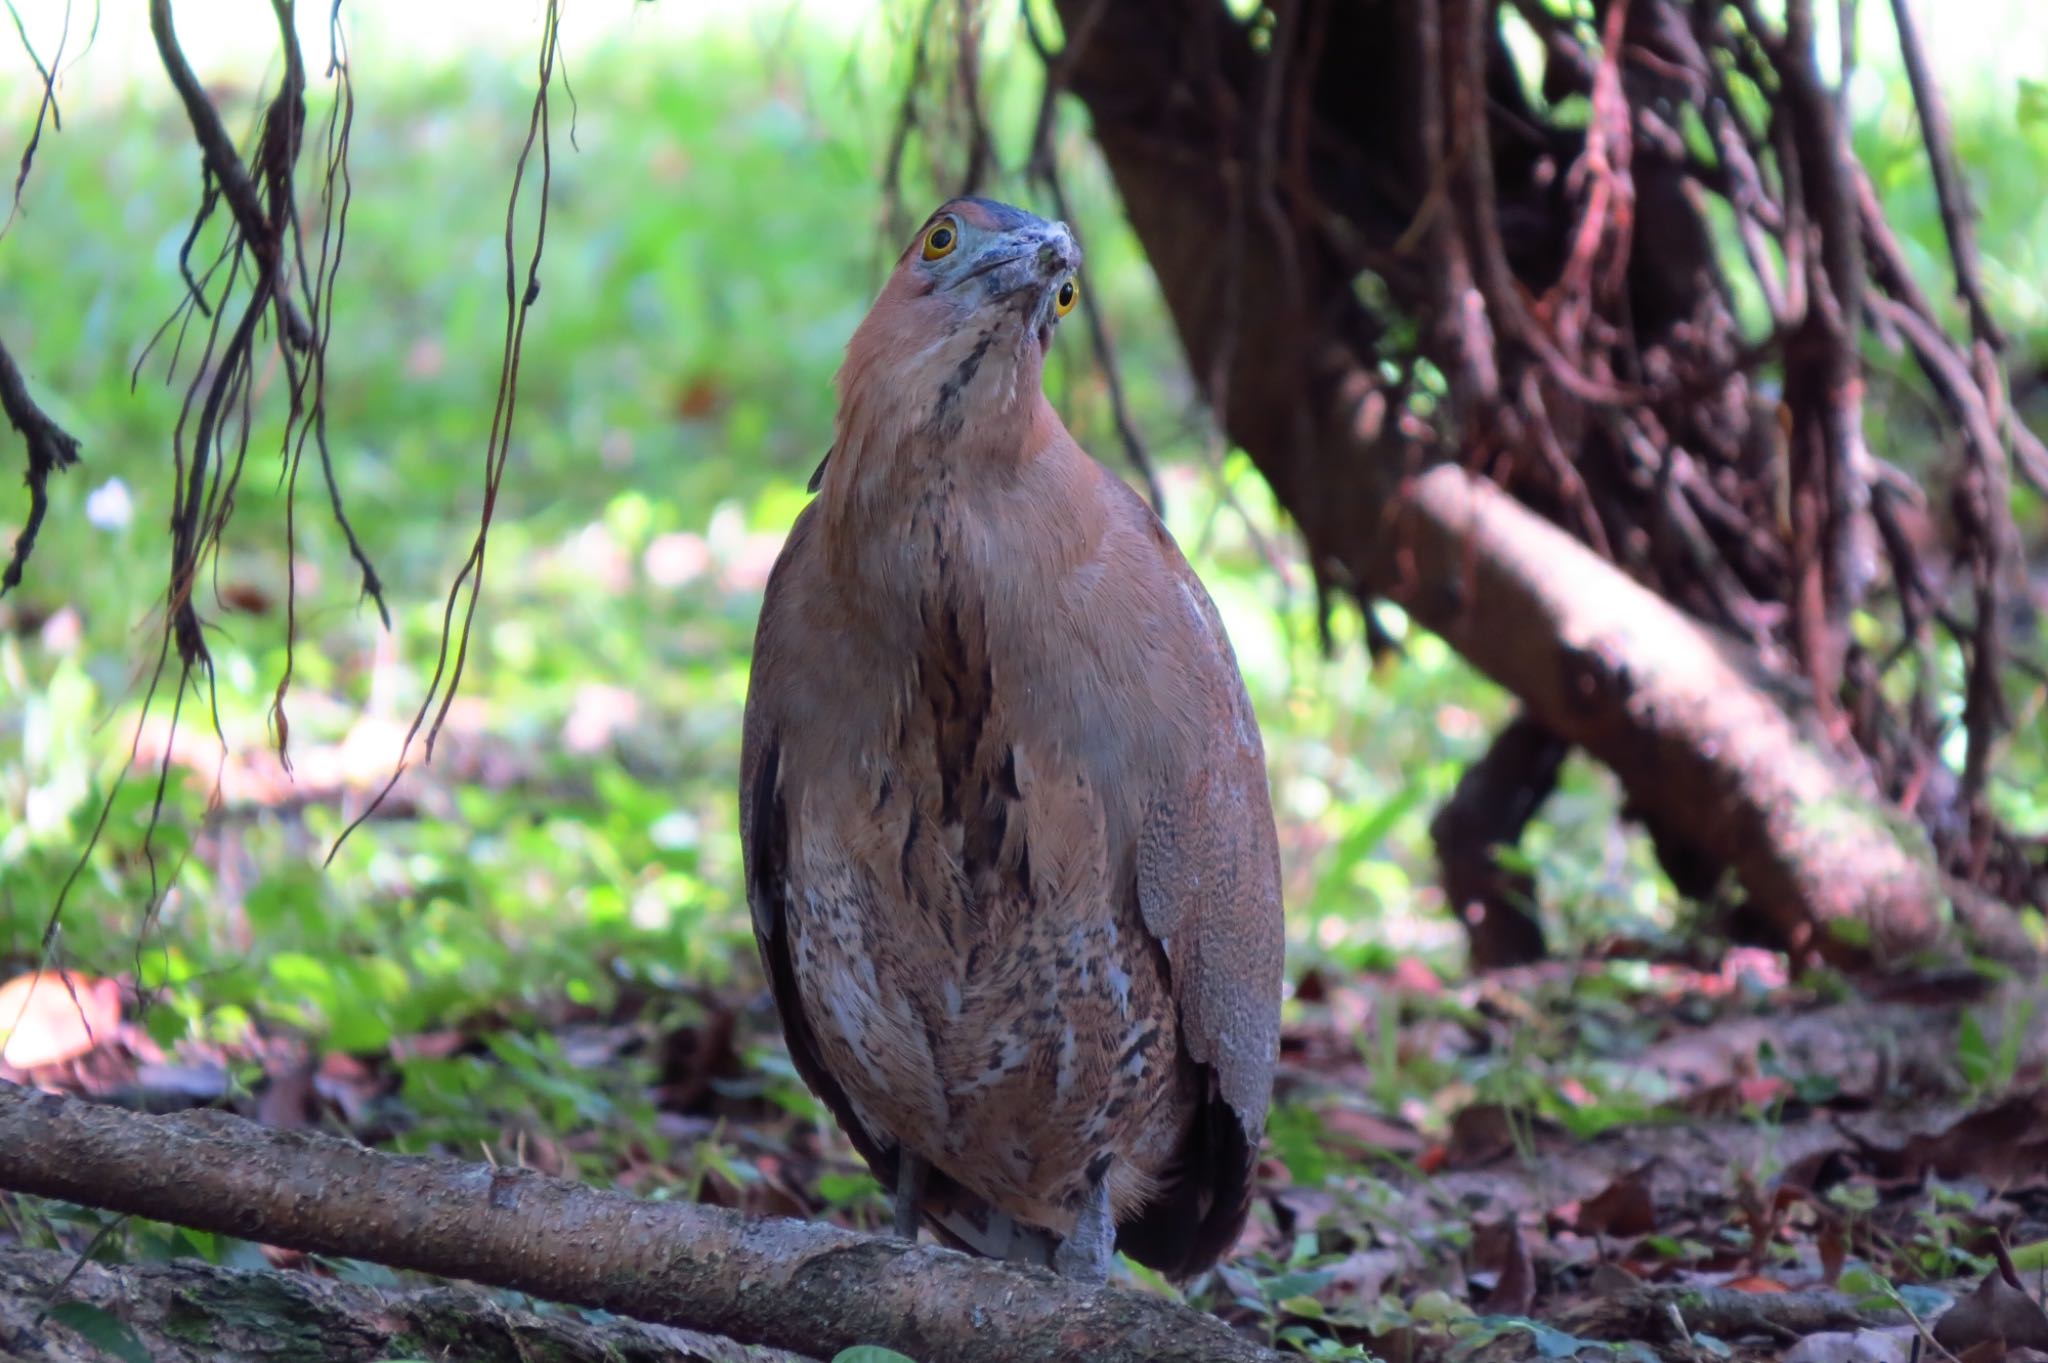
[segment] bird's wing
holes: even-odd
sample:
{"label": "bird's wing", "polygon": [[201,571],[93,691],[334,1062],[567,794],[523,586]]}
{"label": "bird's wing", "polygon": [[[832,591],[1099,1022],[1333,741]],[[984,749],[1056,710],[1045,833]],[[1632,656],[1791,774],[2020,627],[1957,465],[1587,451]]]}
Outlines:
{"label": "bird's wing", "polygon": [[1155,1224],[1125,1228],[1125,1246],[1139,1255],[1154,1234],[1201,1263],[1228,1249],[1243,1224],[1278,1051],[1278,1004],[1283,984],[1284,934],[1277,841],[1258,726],[1222,622],[1206,590],[1151,509],[1117,479],[1109,478],[1124,515],[1142,517],[1156,546],[1162,582],[1182,599],[1162,615],[1188,636],[1179,652],[1193,675],[1185,679],[1199,708],[1198,731],[1206,741],[1169,744],[1137,832],[1135,892],[1143,921],[1165,951],[1188,1056],[1208,1069],[1212,1081],[1188,1157],[1186,1202],[1174,1209],[1171,1194],[1156,1209]]}
{"label": "bird's wing", "polygon": [[894,1182],[895,1150],[877,1141],[865,1128],[840,1084],[826,1067],[800,999],[784,908],[789,891],[788,862],[790,801],[784,786],[783,709],[802,659],[791,636],[801,579],[816,548],[815,503],[800,514],[767,582],[757,632],[743,729],[739,814],[746,888],[759,952],[794,1065],[808,1086],[823,1100],[858,1151],[887,1186]]}
{"label": "bird's wing", "polygon": [[[833,831],[794,828],[804,816],[804,764],[785,749],[785,741],[796,741],[797,718],[816,698],[804,681],[818,670],[812,621],[803,612],[818,590],[816,504],[801,512],[767,582],[758,625],[742,737],[739,817],[746,888],[757,944],[793,1064],[886,1189],[896,1187],[899,1145],[890,1133],[871,1130],[830,1068],[802,1001],[787,912],[792,886],[792,831],[833,836]],[[921,1205],[941,1241],[979,1253],[1049,1263],[1054,1243],[1042,1230],[1008,1223],[999,1231],[990,1223],[994,1210],[942,1170],[927,1169]],[[829,896],[832,888],[804,882],[801,892]]]}

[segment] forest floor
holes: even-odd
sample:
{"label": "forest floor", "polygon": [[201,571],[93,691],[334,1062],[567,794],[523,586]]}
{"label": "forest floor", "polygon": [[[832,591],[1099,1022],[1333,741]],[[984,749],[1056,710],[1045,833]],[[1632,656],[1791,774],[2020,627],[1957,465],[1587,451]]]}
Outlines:
{"label": "forest floor", "polygon": [[[2048,1073],[2042,990],[1976,975],[1900,976],[1869,992],[1839,980],[1788,981],[1782,957],[1737,947],[1712,965],[1634,958],[1618,953],[1446,983],[1417,960],[1367,977],[1302,976],[1289,1007],[1269,1145],[1252,1222],[1230,1263],[1190,1285],[1189,1300],[1276,1344],[1315,1357],[1543,1357],[1789,1357],[1812,1363],[1953,1356],[1983,1363],[2020,1348],[2048,1350]],[[407,1100],[426,1063],[469,1075],[477,1092],[532,1084],[534,1050],[552,1051],[591,1083],[506,1114],[487,1154],[629,1190],[882,1232],[888,1215],[881,1191],[792,1076],[765,992],[746,979],[720,989],[623,990],[603,1009],[553,998],[519,1019],[482,1013],[366,1052],[323,1048],[282,1027],[256,1026],[231,1046],[187,1039],[162,1047],[134,1020],[131,981],[45,977],[17,1028],[0,1077],[152,1111],[221,1106],[275,1127],[338,1130],[378,1145],[474,1156]],[[100,1217],[12,1198],[6,1242],[146,1261],[171,1253],[355,1279],[369,1268],[132,1223],[111,1237]],[[1636,1111],[1597,1097],[1578,1076],[1629,1071]],[[1147,1292],[1174,1289],[1119,1260],[1118,1278]],[[20,1011],[26,976],[0,987],[0,1010]]]}

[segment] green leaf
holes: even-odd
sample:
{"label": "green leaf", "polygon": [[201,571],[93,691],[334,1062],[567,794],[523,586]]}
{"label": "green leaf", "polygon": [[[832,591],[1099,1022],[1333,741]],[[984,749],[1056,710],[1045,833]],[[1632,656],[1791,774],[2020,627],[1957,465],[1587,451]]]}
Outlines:
{"label": "green leaf", "polygon": [[820,1175],[817,1181],[817,1189],[820,1196],[833,1206],[841,1206],[879,1194],[880,1189],[871,1175],[832,1172]]}
{"label": "green leaf", "polygon": [[185,1039],[189,1032],[189,1018],[173,1007],[159,1005],[148,1008],[144,1017],[144,1028],[154,1042],[166,1051]]}
{"label": "green leaf", "polygon": [[97,1306],[87,1302],[74,1300],[60,1303],[49,1311],[47,1318],[70,1329],[95,1348],[127,1363],[151,1363],[152,1355],[129,1325]]}
{"label": "green leaf", "polygon": [[1468,1305],[1441,1289],[1433,1289],[1419,1294],[1409,1309],[1416,1320],[1436,1324],[1471,1318],[1473,1313]]}
{"label": "green leaf", "polygon": [[2017,110],[2017,120],[2022,130],[2031,130],[2038,127],[2048,126],[2048,82],[2023,78],[2019,82]]}
{"label": "green leaf", "polygon": [[1582,1350],[1592,1346],[1593,1342],[1583,1340],[1571,1334],[1531,1320],[1527,1327],[1532,1335],[1539,1356],[1548,1359],[1570,1358],[1575,1356]]}
{"label": "green leaf", "polygon": [[1857,1303],[1858,1309],[1867,1311],[1883,1309],[1895,1301],[1895,1292],[1888,1281],[1865,1266],[1854,1266],[1843,1272],[1838,1283],[1838,1289]]}
{"label": "green leaf", "polygon": [[1991,1047],[1976,1016],[1966,1012],[1961,1023],[1957,1044],[1957,1061],[1967,1082],[1974,1087],[1986,1086],[1992,1077],[1995,1065]]}
{"label": "green leaf", "polygon": [[1328,860],[1332,875],[1347,875],[1358,862],[1377,854],[1388,836],[1406,815],[1420,804],[1428,792],[1420,782],[1410,782],[1358,822],[1345,836]]}
{"label": "green leaf", "polygon": [[1835,941],[1848,948],[1868,948],[1874,939],[1870,926],[1857,919],[1844,917],[1829,920],[1824,929]]}
{"label": "green leaf", "polygon": [[1274,1151],[1298,1185],[1319,1186],[1331,1171],[1323,1123],[1319,1114],[1302,1104],[1288,1103],[1277,1107],[1268,1118],[1268,1130]]}
{"label": "green leaf", "polygon": [[848,1348],[835,1355],[830,1363],[917,1363],[905,1355],[880,1346],[862,1345]]}
{"label": "green leaf", "polygon": [[1268,1301],[1279,1303],[1295,1297],[1308,1295],[1320,1290],[1333,1280],[1334,1272],[1326,1270],[1296,1270],[1277,1275],[1260,1283],[1260,1289]]}

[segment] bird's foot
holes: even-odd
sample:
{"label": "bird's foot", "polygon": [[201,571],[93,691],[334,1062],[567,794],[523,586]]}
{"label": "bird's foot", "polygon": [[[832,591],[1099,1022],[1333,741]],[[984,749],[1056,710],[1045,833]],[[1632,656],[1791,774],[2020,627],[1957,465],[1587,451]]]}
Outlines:
{"label": "bird's foot", "polygon": [[923,1196],[928,1167],[927,1162],[904,1147],[898,1146],[898,1174],[894,1200],[894,1232],[897,1238],[916,1243],[920,1222],[919,1204]]}
{"label": "bird's foot", "polygon": [[1063,1277],[1093,1285],[1106,1283],[1116,1235],[1106,1178],[1094,1183],[1072,1231],[1060,1244],[1053,1256],[1053,1269]]}

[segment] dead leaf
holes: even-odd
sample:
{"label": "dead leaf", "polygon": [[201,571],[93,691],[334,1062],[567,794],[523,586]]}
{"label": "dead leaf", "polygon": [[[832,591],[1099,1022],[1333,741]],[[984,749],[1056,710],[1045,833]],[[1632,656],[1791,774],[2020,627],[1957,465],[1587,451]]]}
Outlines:
{"label": "dead leaf", "polygon": [[1934,1340],[1955,1355],[1992,1339],[2002,1340],[2005,1346],[2048,1350],[2048,1313],[2024,1290],[2007,1281],[1995,1268],[1971,1295],[1960,1300],[1933,1325]]}
{"label": "dead leaf", "polygon": [[1956,1363],[2003,1363],[2009,1352],[2006,1342],[2002,1336],[1996,1336],[1978,1342],[1956,1356]]}
{"label": "dead leaf", "polygon": [[1641,1278],[1632,1265],[1603,1262],[1595,1267],[1587,1285],[1588,1295],[1597,1298],[1614,1296],[1633,1292],[1641,1285]]}
{"label": "dead leaf", "polygon": [[1433,997],[1443,993],[1444,987],[1438,976],[1426,963],[1415,957],[1404,957],[1398,961],[1392,974],[1392,983],[1396,991],[1406,994]]}
{"label": "dead leaf", "polygon": [[1483,1166],[1510,1153],[1515,1147],[1513,1116],[1500,1104],[1483,1103],[1466,1106],[1453,1117],[1444,1161],[1450,1168],[1467,1169]]}
{"label": "dead leaf", "polygon": [[1752,1294],[1782,1294],[1790,1291],[1784,1284],[1774,1279],[1755,1275],[1750,1275],[1731,1279],[1723,1285],[1727,1290]]}
{"label": "dead leaf", "polygon": [[1899,1177],[1917,1179],[1928,1169],[1949,1180],[1975,1175],[1995,1184],[2014,1184],[2023,1179],[2037,1179],[2048,1164],[2048,1089],[2015,1096],[1963,1118],[1941,1133],[1911,1139],[1898,1154],[1898,1169],[1885,1171]]}
{"label": "dead leaf", "polygon": [[1335,1107],[1321,1115],[1326,1139],[1347,1153],[1387,1152],[1400,1156],[1413,1156],[1423,1151],[1427,1143],[1421,1134],[1408,1125],[1396,1123],[1349,1107]]}
{"label": "dead leaf", "polygon": [[393,1061],[404,1062],[419,1059],[447,1059],[477,1044],[476,1039],[463,1031],[447,1029],[394,1038],[389,1046]]}
{"label": "dead leaf", "polygon": [[1536,1291],[1535,1269],[1528,1245],[1517,1222],[1510,1220],[1481,1229],[1475,1239],[1473,1253],[1475,1263],[1484,1263],[1498,1270],[1498,1281],[1478,1308],[1483,1314],[1526,1316],[1533,1307]]}
{"label": "dead leaf", "polygon": [[289,1270],[300,1268],[306,1261],[307,1256],[303,1251],[261,1243],[258,1248],[261,1255],[274,1269]]}
{"label": "dead leaf", "polygon": [[665,1109],[679,1112],[708,1113],[716,1082],[738,1078],[744,1071],[734,1043],[736,1015],[731,1009],[711,1006],[698,1025],[678,1027],[661,1038],[661,1067],[658,1100]]}
{"label": "dead leaf", "polygon": [[1907,1363],[1914,1356],[1916,1340],[1911,1326],[1891,1329],[1817,1332],[1796,1342],[1782,1356],[1780,1363]]}
{"label": "dead leaf", "polygon": [[1647,1165],[1612,1181],[1601,1193],[1579,1205],[1573,1228],[1581,1234],[1630,1237],[1649,1233],[1657,1228],[1654,1205],[1648,1181]]}
{"label": "dead leaf", "polygon": [[95,979],[73,972],[31,972],[0,985],[0,1062],[23,1071],[75,1060],[114,1035],[121,1021],[120,987],[113,980]]}
{"label": "dead leaf", "polygon": [[1403,1255],[1394,1249],[1356,1251],[1328,1268],[1330,1278],[1314,1295],[1327,1306],[1340,1309],[1372,1306],[1403,1267]]}
{"label": "dead leaf", "polygon": [[1823,1281],[1830,1287],[1837,1285],[1847,1257],[1847,1245],[1841,1227],[1831,1224],[1822,1230],[1817,1238],[1817,1247],[1823,1270]]}

